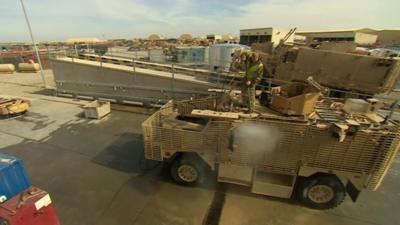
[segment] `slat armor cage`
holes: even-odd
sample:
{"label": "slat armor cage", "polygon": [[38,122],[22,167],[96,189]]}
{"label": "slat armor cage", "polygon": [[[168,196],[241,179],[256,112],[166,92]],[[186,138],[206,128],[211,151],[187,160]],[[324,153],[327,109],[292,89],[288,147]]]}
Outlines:
{"label": "slat armor cage", "polygon": [[[343,172],[369,176],[364,186],[368,189],[374,191],[379,187],[398,151],[400,144],[399,127],[392,123],[386,129],[360,129],[355,134],[347,136],[343,142],[339,142],[337,137],[332,136],[332,129],[328,127],[321,128],[311,123],[303,123],[264,118],[250,119],[241,119],[232,121],[220,120],[210,120],[201,131],[196,131],[162,127],[163,119],[173,113],[175,109],[183,114],[189,114],[193,108],[215,110],[216,99],[211,98],[200,101],[188,101],[175,105],[171,101],[151,116],[142,124],[144,139],[145,158],[160,161],[164,160],[164,152],[195,152],[212,156],[215,164],[229,162],[236,165],[251,166],[260,171],[291,175],[296,175],[302,165],[323,170]],[[232,132],[243,123],[251,123],[260,124],[278,133],[279,139],[270,150],[255,153],[244,147],[240,141],[236,141],[234,150],[231,146]]]}

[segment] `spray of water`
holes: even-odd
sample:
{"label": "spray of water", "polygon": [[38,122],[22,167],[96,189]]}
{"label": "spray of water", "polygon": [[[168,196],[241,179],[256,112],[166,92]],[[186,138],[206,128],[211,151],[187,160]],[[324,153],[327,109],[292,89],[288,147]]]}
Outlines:
{"label": "spray of water", "polygon": [[283,135],[279,131],[279,129],[271,125],[262,123],[249,122],[240,125],[233,131],[234,139],[234,148],[242,152],[247,152],[250,156],[254,163],[258,163],[262,161],[266,154],[270,154],[277,150],[277,146]]}

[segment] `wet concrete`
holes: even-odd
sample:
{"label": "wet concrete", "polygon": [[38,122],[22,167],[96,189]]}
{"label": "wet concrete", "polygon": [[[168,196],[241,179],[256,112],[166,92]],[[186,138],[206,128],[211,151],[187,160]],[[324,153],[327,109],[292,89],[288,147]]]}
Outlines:
{"label": "wet concrete", "polygon": [[212,224],[235,225],[285,225],[289,224],[306,225],[318,224],[385,225],[400,224],[400,215],[398,211],[400,199],[399,182],[400,162],[398,158],[378,192],[363,192],[358,202],[354,204],[348,199],[338,208],[327,211],[318,211],[305,208],[291,201],[251,194],[247,188],[228,184],[221,186],[216,184],[214,174],[210,173],[206,183],[196,187],[188,187],[175,184],[169,176],[167,165],[144,160],[140,125],[147,115],[116,111],[100,121],[83,119],[81,106],[86,102],[45,95],[40,86],[40,78],[36,75],[26,74],[0,76],[0,94],[25,97],[32,101],[32,107],[27,114],[15,118],[0,120],[0,150],[23,159],[34,184],[50,192],[62,225],[117,225],[144,224],[189,225]]}

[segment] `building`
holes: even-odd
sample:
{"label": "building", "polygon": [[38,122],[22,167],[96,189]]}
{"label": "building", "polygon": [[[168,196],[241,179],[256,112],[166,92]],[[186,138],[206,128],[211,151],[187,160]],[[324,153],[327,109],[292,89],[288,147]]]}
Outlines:
{"label": "building", "polygon": [[151,41],[160,40],[164,40],[165,38],[163,35],[159,34],[151,34],[150,36],[149,34],[148,40],[153,40]]}
{"label": "building", "polygon": [[70,38],[66,40],[66,43],[69,44],[94,44],[103,43],[106,41],[102,40],[101,40],[97,38]]}
{"label": "building", "polygon": [[224,35],[210,34],[206,36],[206,39],[213,43],[237,43],[237,37],[235,37],[231,35]]}
{"label": "building", "polygon": [[384,30],[380,30],[376,31],[377,36],[378,34],[378,39],[377,43],[379,44],[386,45],[400,45],[400,29],[382,29]]}
{"label": "building", "polygon": [[320,42],[330,41],[337,42],[353,42],[357,44],[364,45],[371,45],[376,43],[378,39],[378,34],[376,34],[376,30],[371,29],[367,28],[361,29],[351,29],[345,30],[347,29],[337,30],[330,30],[310,31],[296,32],[296,34],[306,36],[308,40],[312,40]]}
{"label": "building", "polygon": [[306,36],[295,34],[293,40],[294,43],[301,44],[305,44],[307,40]]}
{"label": "building", "polygon": [[192,40],[193,39],[192,35],[188,34],[184,34],[180,35],[179,39],[182,40]]}
{"label": "building", "polygon": [[[287,35],[289,31],[276,28],[269,27],[269,28],[244,29],[240,30],[240,44],[250,46],[254,43],[258,43],[273,42],[275,46],[279,44],[280,40],[281,40]],[[288,38],[287,42],[293,42],[294,38],[294,35],[292,35]]]}
{"label": "building", "polygon": [[214,42],[218,41],[222,39],[222,35],[212,34],[208,34],[207,36],[206,34],[206,39],[212,42]]}

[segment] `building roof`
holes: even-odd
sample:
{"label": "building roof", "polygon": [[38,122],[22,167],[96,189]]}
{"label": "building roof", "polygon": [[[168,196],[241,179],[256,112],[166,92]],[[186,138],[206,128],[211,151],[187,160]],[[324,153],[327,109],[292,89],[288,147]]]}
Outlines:
{"label": "building roof", "polygon": [[188,40],[193,39],[192,35],[188,34],[184,34],[180,35],[179,39],[186,40]]}
{"label": "building roof", "polygon": [[231,40],[235,39],[235,37],[231,35],[227,34],[229,35],[221,35],[221,39],[224,40]]}
{"label": "building roof", "polygon": [[148,39],[151,40],[161,40],[166,38],[162,35],[160,34],[152,34],[150,35],[149,35]]}
{"label": "building roof", "polygon": [[86,37],[82,38],[68,38],[66,41],[66,43],[70,44],[79,43],[100,43],[105,41],[103,40],[101,40],[97,38],[91,37],[87,38],[89,37]]}
{"label": "building roof", "polygon": [[[254,30],[269,29],[274,29],[273,27],[263,27],[261,28],[252,28],[242,29],[239,31],[249,31]],[[278,28],[275,28],[275,30],[276,29]]]}
{"label": "building roof", "polygon": [[298,34],[318,33],[333,33],[350,32],[361,32],[359,33],[368,32],[374,32],[378,31],[373,29],[367,28],[354,28],[352,29],[344,29],[326,30],[320,30],[302,31],[295,32]]}
{"label": "building roof", "polygon": [[390,29],[386,29],[378,30],[379,31],[400,31],[400,28],[394,28]]}

